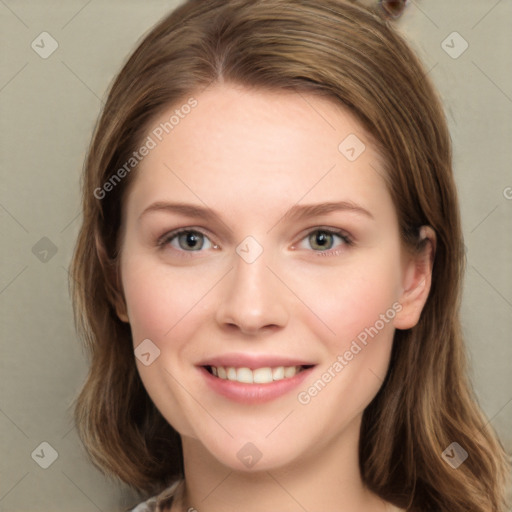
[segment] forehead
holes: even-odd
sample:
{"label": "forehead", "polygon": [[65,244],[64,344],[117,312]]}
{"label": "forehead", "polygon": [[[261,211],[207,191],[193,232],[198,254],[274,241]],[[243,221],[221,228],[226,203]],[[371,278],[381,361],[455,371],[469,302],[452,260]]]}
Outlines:
{"label": "forehead", "polygon": [[179,199],[205,203],[210,207],[218,209],[229,207],[231,211],[254,208],[270,207],[277,204],[296,203],[303,199],[308,202],[359,198],[363,202],[389,200],[382,175],[382,160],[361,125],[351,113],[331,100],[314,95],[295,92],[264,91],[223,84],[213,86],[194,96],[197,103],[193,108],[179,109],[185,102],[171,106],[156,119],[149,128],[147,134],[154,142],[154,146],[137,168],[127,201],[132,209],[140,212],[150,201]]}

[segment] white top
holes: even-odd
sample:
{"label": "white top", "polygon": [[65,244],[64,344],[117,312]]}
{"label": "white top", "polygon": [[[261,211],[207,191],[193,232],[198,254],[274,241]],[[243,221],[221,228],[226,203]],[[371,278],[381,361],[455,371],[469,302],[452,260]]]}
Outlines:
{"label": "white top", "polygon": [[[178,494],[177,490],[178,491],[183,480],[178,480],[169,487],[156,496],[154,496],[143,502],[139,504],[134,508],[128,512],[163,512],[161,506],[163,502],[173,498]],[[166,504],[170,505],[172,503],[172,499]]]}
{"label": "white top", "polygon": [[[175,497],[178,495],[178,491],[182,489],[179,485],[183,483],[183,480],[178,480],[159,494],[159,495],[152,497],[133,508],[128,512],[163,512],[161,506],[162,502]],[[406,512],[402,510],[388,503],[388,508],[389,512]],[[173,500],[167,503],[170,505]]]}

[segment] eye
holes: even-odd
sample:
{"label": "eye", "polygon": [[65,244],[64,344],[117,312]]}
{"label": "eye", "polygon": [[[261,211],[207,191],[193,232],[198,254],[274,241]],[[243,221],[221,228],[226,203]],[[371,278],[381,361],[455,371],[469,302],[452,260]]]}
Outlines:
{"label": "eye", "polygon": [[[319,252],[326,252],[340,245],[352,245],[352,241],[348,236],[341,232],[327,229],[316,229],[310,232],[306,237],[302,239],[299,248],[310,248],[314,251]],[[305,242],[309,247],[304,246]]]}
{"label": "eye", "polygon": [[157,244],[162,247],[168,245],[169,245],[175,249],[189,252],[200,251],[203,249],[209,249],[213,248],[213,245],[207,236],[196,230],[188,230],[182,230],[164,235],[164,237]]}

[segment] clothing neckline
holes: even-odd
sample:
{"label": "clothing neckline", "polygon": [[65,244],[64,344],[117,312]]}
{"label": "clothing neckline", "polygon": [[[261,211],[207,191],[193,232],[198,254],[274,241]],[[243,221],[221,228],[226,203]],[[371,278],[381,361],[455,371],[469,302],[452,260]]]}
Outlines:
{"label": "clothing neckline", "polygon": [[[184,479],[178,479],[160,493],[151,499],[150,502],[156,507],[149,510],[156,512],[170,512],[171,508],[175,501],[183,505],[183,497]],[[388,502],[389,512],[406,512],[406,511]]]}
{"label": "clothing neckline", "polygon": [[174,500],[178,501],[182,495],[184,479],[179,479],[173,483],[159,494],[155,498],[155,506],[156,504],[155,512],[170,512],[170,508],[174,502]]}

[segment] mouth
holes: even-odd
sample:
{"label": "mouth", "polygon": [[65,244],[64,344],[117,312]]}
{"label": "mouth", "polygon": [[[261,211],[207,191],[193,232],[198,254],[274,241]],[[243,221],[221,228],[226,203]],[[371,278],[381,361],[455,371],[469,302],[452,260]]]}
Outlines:
{"label": "mouth", "polygon": [[313,367],[315,365],[306,365],[263,367],[251,369],[247,367],[218,366],[207,365],[202,367],[214,377],[224,380],[237,382],[245,384],[270,384],[274,382],[290,379],[303,372]]}
{"label": "mouth", "polygon": [[290,394],[301,386],[317,365],[287,357],[231,354],[212,358],[207,361],[203,361],[197,366],[208,388],[221,397],[246,405],[269,402]]}

